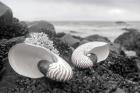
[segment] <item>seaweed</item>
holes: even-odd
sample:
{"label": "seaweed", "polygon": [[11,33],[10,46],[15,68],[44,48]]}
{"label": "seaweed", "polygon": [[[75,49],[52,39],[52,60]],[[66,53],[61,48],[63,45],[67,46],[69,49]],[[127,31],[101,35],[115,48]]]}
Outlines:
{"label": "seaweed", "polygon": [[137,72],[138,70],[137,66],[136,65],[136,61],[131,58],[126,57],[121,55],[119,55],[115,53],[111,52],[109,56],[105,61],[105,62],[102,63],[110,70],[114,73],[118,74],[124,77],[125,79],[127,76],[128,75],[131,73]]}

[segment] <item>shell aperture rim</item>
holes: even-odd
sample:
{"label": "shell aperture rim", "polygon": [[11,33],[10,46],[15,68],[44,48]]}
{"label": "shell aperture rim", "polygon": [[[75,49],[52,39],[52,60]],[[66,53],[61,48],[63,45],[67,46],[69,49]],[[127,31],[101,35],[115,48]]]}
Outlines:
{"label": "shell aperture rim", "polygon": [[[47,70],[50,70],[50,71],[49,74],[45,75],[54,80],[58,80],[59,81],[63,80],[63,81],[71,79],[73,75],[72,69],[68,63],[57,55],[46,49],[44,50],[48,52],[49,52],[53,55],[50,55],[54,58],[52,59],[56,61],[48,66],[52,68]],[[27,77],[29,77],[25,75],[21,73],[20,73],[15,69],[14,68],[14,64],[11,62],[10,61],[14,59],[10,59],[12,58],[10,51],[11,53],[13,49],[16,48],[17,45],[20,45],[20,44],[18,44],[14,46],[11,48],[11,52],[10,50],[8,55],[9,61],[11,66],[14,70],[15,72],[23,76]],[[53,67],[57,67],[59,69],[60,69],[61,73],[60,72],[59,76],[56,77],[57,74],[54,75],[50,73],[53,72],[58,73],[57,70],[53,71],[51,71],[51,70]],[[41,76],[37,77],[34,78],[39,78],[44,77],[43,73]],[[39,46],[31,45],[32,46],[39,47],[43,49],[45,49]],[[62,67],[61,69],[59,68],[56,66]],[[24,44],[25,46],[25,43],[22,43],[21,45]],[[62,68],[67,69],[63,71],[64,70]],[[43,60],[45,59],[41,59],[39,60]],[[39,72],[41,73],[40,70]],[[55,69],[57,68],[54,68]],[[63,76],[65,77],[62,77]]]}
{"label": "shell aperture rim", "polygon": [[89,42],[79,46],[79,47],[75,49],[73,53],[71,58],[72,60],[73,65],[80,68],[88,68],[93,66],[94,65],[90,58],[87,56],[90,56],[91,52],[92,53],[96,55],[98,60],[97,59],[97,63],[98,63],[104,60],[108,57],[109,53],[110,49],[109,51],[109,47],[108,43],[103,42],[99,42],[95,41],[97,42]]}

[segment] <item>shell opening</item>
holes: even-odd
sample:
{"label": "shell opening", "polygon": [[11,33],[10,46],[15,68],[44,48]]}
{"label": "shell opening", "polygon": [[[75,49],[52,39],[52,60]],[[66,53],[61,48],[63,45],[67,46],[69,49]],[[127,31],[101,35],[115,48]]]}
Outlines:
{"label": "shell opening", "polygon": [[98,59],[96,55],[97,54],[92,53],[88,53],[88,55],[87,55],[93,63],[94,64],[96,64]]}
{"label": "shell opening", "polygon": [[73,75],[73,72],[71,67],[67,62],[57,55],[50,51],[42,47],[37,46],[24,43],[20,43],[22,44],[18,44],[11,48],[8,55],[9,62],[11,66],[14,70],[16,72],[21,75],[25,76],[26,77],[35,78],[39,78],[44,77],[44,76],[53,80],[60,81],[65,81],[71,79]]}
{"label": "shell opening", "polygon": [[83,68],[88,68],[93,66],[95,61],[97,63],[102,61],[105,60],[108,56],[110,51],[109,46],[108,44],[104,42],[100,42],[96,41],[97,42],[89,42],[79,46],[79,47],[75,49],[72,55],[71,60],[72,58],[72,62],[76,67]]}
{"label": "shell opening", "polygon": [[56,63],[57,60],[52,53],[48,50],[44,48],[38,46],[22,43],[20,44],[18,44],[12,47],[9,52],[8,56],[9,62],[11,66],[14,70],[16,72],[21,75],[26,76],[24,77],[36,78],[40,78],[44,76],[39,70],[37,64],[38,66],[38,62],[41,60],[48,60],[50,62],[54,62],[54,59]]}
{"label": "shell opening", "polygon": [[95,54],[97,58],[97,63],[102,61],[106,59],[108,57],[109,53],[109,48],[108,44],[104,44],[106,45],[96,47],[89,51],[88,53],[91,54]]}
{"label": "shell opening", "polygon": [[49,65],[52,63],[54,62],[50,62],[47,60],[40,60],[37,65],[38,65],[38,67],[39,71],[45,75],[46,77],[47,71],[48,73]]}

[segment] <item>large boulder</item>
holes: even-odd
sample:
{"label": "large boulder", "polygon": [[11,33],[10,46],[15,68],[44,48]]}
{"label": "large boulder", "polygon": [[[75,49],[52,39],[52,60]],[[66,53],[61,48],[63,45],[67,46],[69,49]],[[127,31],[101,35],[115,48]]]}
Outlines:
{"label": "large boulder", "polygon": [[11,9],[7,6],[1,2],[0,3],[0,25],[3,24],[7,24],[11,22],[12,22],[13,14]]}
{"label": "large boulder", "polygon": [[55,29],[53,25],[51,23],[44,21],[34,21],[36,22],[31,22],[28,27],[29,28],[29,32],[32,32],[30,33],[35,32],[45,32],[43,33],[48,34],[49,37],[51,37],[55,35],[56,35]]}
{"label": "large boulder", "polygon": [[21,36],[24,36],[28,34],[28,31],[27,26],[26,26],[22,24],[21,24],[19,20],[15,18],[13,18],[11,23],[9,24],[1,25],[0,28],[0,39],[9,39]]}
{"label": "large boulder", "polygon": [[121,35],[117,38],[115,39],[114,43],[117,43],[121,45],[124,49],[125,50],[131,50],[135,51],[138,56],[140,56],[140,32],[136,31],[128,31],[130,32],[126,32]]}
{"label": "large boulder", "polygon": [[94,34],[96,35],[92,35],[85,38],[85,40],[92,41],[97,41],[110,42],[110,40],[106,37],[105,37],[98,35]]}
{"label": "large boulder", "polygon": [[120,44],[110,43],[109,44],[110,48],[110,52],[111,52],[121,55],[125,56],[125,54]]}
{"label": "large boulder", "polygon": [[61,41],[69,45],[70,46],[74,47],[74,48],[78,46],[80,41],[80,40],[75,38],[71,35],[69,34],[67,34],[60,38]]}

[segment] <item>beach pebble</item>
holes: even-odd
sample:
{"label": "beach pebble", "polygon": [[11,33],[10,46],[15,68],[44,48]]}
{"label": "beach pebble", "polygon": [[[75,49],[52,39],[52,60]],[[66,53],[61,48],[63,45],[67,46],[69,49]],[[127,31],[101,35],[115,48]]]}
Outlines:
{"label": "beach pebble", "polygon": [[128,51],[126,51],[128,50],[124,51],[126,55],[126,56],[131,57],[132,56],[136,56],[136,52],[134,51],[130,51],[132,50]]}

